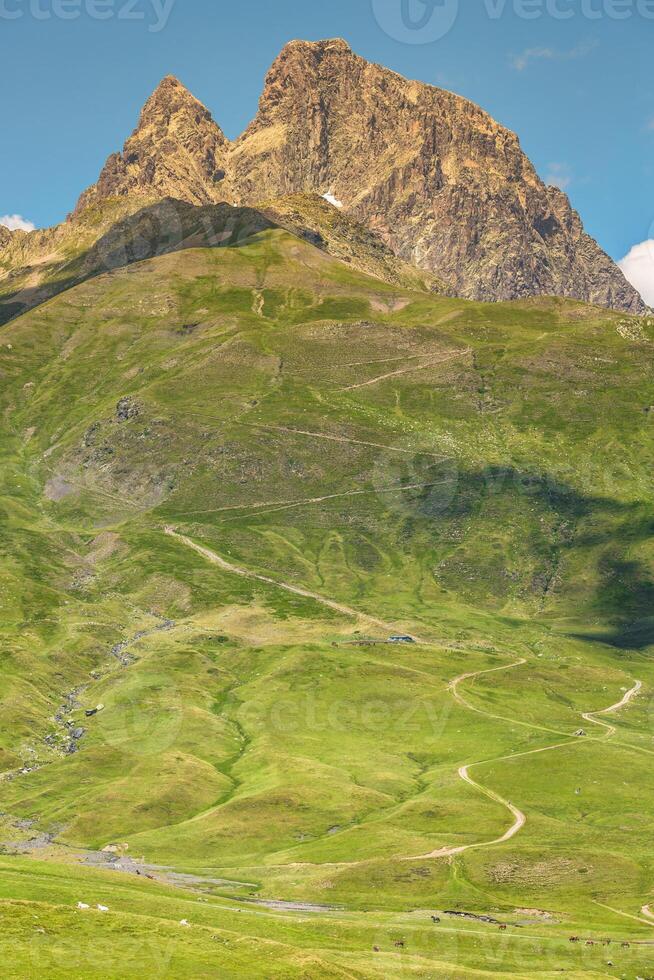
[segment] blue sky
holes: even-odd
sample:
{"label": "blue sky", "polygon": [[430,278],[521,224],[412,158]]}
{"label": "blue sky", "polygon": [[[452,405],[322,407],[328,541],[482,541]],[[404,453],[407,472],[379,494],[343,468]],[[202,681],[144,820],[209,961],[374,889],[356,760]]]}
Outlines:
{"label": "blue sky", "polygon": [[3,111],[3,151],[0,155],[0,216],[18,214],[42,227],[60,221],[73,206],[80,191],[94,181],[107,155],[120,147],[134,126],[141,106],[163,75],[175,73],[210,109],[229,137],[238,135],[254,115],[265,72],[284,43],[293,38],[344,37],[358,53],[409,76],[454,90],[480,104],[502,123],[515,130],[542,176],[565,187],[591,233],[617,259],[633,246],[654,237],[654,0],[315,0],[0,0],[0,77]]}

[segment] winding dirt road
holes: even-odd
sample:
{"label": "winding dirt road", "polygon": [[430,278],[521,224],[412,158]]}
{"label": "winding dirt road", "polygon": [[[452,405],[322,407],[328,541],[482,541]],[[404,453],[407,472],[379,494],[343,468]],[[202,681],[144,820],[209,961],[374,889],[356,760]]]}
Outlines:
{"label": "winding dirt road", "polygon": [[616,734],[616,727],[596,717],[598,715],[612,714],[624,707],[639,693],[642,688],[642,681],[636,681],[633,687],[627,691],[621,700],[608,708],[593,712],[584,713],[582,717],[587,721],[593,724],[598,725],[606,729],[607,734],[605,736],[606,739],[610,738]]}
{"label": "winding dirt road", "polygon": [[[438,858],[453,856],[474,848],[489,847],[506,842],[518,834],[526,822],[526,815],[511,803],[503,798],[498,794],[476,782],[470,775],[469,770],[473,765],[479,765],[484,763],[473,763],[459,768],[458,774],[461,779],[476,789],[489,799],[500,804],[510,811],[514,817],[514,822],[504,835],[491,841],[457,846],[447,846],[406,860]],[[486,712],[469,704],[458,692],[458,686],[465,681],[488,674],[520,667],[527,663],[526,659],[522,658],[514,663],[461,675],[450,682],[448,686],[448,690],[459,704],[466,708],[486,715]]]}
{"label": "winding dirt road", "polygon": [[[502,757],[470,764],[462,767],[458,771],[459,777],[491,800],[504,806],[514,817],[514,821],[504,835],[491,841],[455,846],[447,846],[407,860],[449,857],[474,849],[489,847],[504,843],[516,836],[525,825],[527,820],[526,815],[510,802],[492,790],[476,782],[470,775],[469,771],[472,767],[516,759],[551,751],[573,744],[574,736],[567,736],[564,742]],[[495,719],[500,717],[470,704],[458,691],[458,686],[463,682],[487,674],[519,667],[528,662],[522,658],[515,663],[461,675],[449,683],[448,689],[457,702],[468,709]],[[609,739],[615,735],[616,727],[593,716],[614,713],[629,704],[642,688],[642,681],[636,681],[634,685],[619,702],[605,709],[584,713],[583,718],[606,729],[606,734],[601,738],[594,741]],[[500,719],[534,728],[541,727],[506,719]],[[650,915],[647,905],[642,911],[646,915]],[[553,732],[553,729],[540,729]]]}
{"label": "winding dirt road", "polygon": [[[508,842],[520,832],[527,822],[527,817],[518,807],[491,789],[477,782],[469,773],[472,768],[548,752],[575,744],[584,744],[573,735],[518,720],[503,718],[471,704],[458,690],[459,686],[466,681],[497,672],[514,669],[525,665],[528,661],[524,657],[515,662],[458,676],[448,684],[448,690],[456,702],[465,708],[497,720],[565,736],[565,741],[552,745],[461,766],[458,771],[458,777],[490,800],[502,806],[511,814],[513,821],[507,831],[499,837],[470,844],[445,846],[425,854],[403,857],[402,860],[422,860],[454,856],[473,849],[488,848]],[[237,566],[227,561],[214,551],[195,542],[168,525],[164,533],[193,550],[212,563],[229,573],[268,584],[296,595],[311,599],[343,615],[371,623],[392,632],[397,626],[366,614],[314,592]],[[616,734],[616,727],[595,716],[613,714],[629,704],[642,688],[642,681],[636,681],[631,689],[616,703],[605,709],[583,713],[584,719],[605,729],[605,735],[596,741],[606,741]],[[367,862],[356,861],[330,864],[325,866],[354,866]],[[651,914],[647,906],[643,911],[646,916]],[[305,864],[295,863],[293,867],[301,867]]]}
{"label": "winding dirt road", "polygon": [[[397,624],[392,624],[330,599],[312,591],[239,567],[227,561],[214,551],[204,546],[198,544],[185,535],[178,533],[173,527],[165,527],[165,533],[193,550],[209,561],[227,572],[246,578],[259,581],[299,596],[313,600],[347,617],[370,623],[392,633],[398,629]],[[426,642],[412,634],[416,642],[422,643]]]}
{"label": "winding dirt road", "polygon": [[472,849],[488,847],[501,844],[507,842],[520,832],[526,822],[526,815],[511,803],[504,799],[500,795],[476,782],[469,774],[469,766],[463,766],[458,771],[459,777],[491,800],[500,804],[508,809],[514,816],[514,822],[511,826],[501,837],[488,841],[464,845],[444,847],[420,856],[420,860],[452,856]]}

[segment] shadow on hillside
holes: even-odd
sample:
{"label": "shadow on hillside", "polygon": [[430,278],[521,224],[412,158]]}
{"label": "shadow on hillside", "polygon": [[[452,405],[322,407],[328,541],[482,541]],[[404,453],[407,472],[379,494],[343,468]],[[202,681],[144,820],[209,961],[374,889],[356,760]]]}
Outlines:
{"label": "shadow on hillside", "polygon": [[23,288],[7,295],[6,299],[0,300],[0,327],[6,324],[59,294],[78,284],[82,280],[71,277],[52,283],[45,283],[40,286]]}
{"label": "shadow on hillside", "polygon": [[600,563],[603,585],[602,600],[617,619],[611,630],[592,634],[577,634],[577,638],[603,642],[621,649],[643,649],[654,644],[654,582],[649,572],[641,563],[619,557],[606,558]]}
{"label": "shadow on hillside", "polygon": [[573,638],[589,642],[600,642],[622,650],[635,650],[640,651],[654,645],[654,618],[650,618],[627,624],[623,628],[618,627],[609,631],[601,631],[594,633],[574,633],[568,634]]}
{"label": "shadow on hillside", "polygon": [[[67,262],[38,265],[41,282],[37,286],[17,289],[0,300],[0,327],[59,294],[91,278],[158,256],[192,248],[235,248],[248,244],[254,235],[278,226],[257,209],[220,204],[198,207],[171,198],[145,207],[119,220],[88,249]],[[28,274],[38,266],[33,265],[17,271]],[[75,229],[74,223],[71,227],[71,239]],[[87,229],[81,223],[81,234]]]}
{"label": "shadow on hillside", "polygon": [[[457,471],[452,483],[451,499],[444,498],[442,490],[423,490],[413,501],[415,517],[435,522],[466,521],[482,515],[485,507],[496,511],[498,526],[513,517],[525,499],[534,513],[531,522],[536,539],[542,518],[547,518],[543,526],[555,526],[556,532],[546,542],[548,553],[543,560],[578,552],[597,576],[599,582],[587,608],[580,611],[590,618],[599,618],[607,627],[595,633],[570,634],[579,639],[606,643],[620,649],[641,649],[654,644],[654,579],[651,568],[630,556],[633,546],[651,539],[654,535],[654,512],[641,503],[627,504],[601,495],[585,494],[549,474],[528,473],[513,467],[493,467],[477,471]],[[445,474],[442,464],[427,465],[420,475],[428,473],[435,482]]]}

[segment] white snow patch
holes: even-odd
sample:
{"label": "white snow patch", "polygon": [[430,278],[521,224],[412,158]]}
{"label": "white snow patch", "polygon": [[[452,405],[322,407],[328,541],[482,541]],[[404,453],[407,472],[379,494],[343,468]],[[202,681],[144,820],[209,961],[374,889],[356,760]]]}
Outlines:
{"label": "white snow patch", "polygon": [[341,209],[344,207],[343,203],[339,200],[330,192],[322,195],[325,200],[336,208]]}

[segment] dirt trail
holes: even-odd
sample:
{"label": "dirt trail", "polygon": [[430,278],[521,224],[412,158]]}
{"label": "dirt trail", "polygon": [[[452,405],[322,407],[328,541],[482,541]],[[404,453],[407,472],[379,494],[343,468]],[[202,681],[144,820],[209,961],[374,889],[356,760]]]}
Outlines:
{"label": "dirt trail", "polygon": [[[477,766],[506,761],[551,751],[573,744],[574,736],[568,736],[564,742],[502,757],[470,764],[459,769],[458,774],[460,778],[475,788],[488,798],[504,806],[514,816],[514,822],[504,835],[492,841],[440,848],[427,854],[420,855],[410,860],[453,856],[469,850],[494,846],[506,842],[514,837],[525,825],[527,820],[526,815],[510,802],[488,788],[476,782],[469,774],[470,769]],[[457,702],[467,708],[494,718],[498,717],[469,704],[458,692],[458,686],[464,681],[501,670],[507,670],[524,665],[527,661],[523,658],[515,663],[462,675],[451,682],[448,689]],[[636,681],[634,685],[623,697],[620,701],[608,708],[583,714],[584,719],[592,723],[600,725],[607,730],[603,740],[610,739],[616,732],[616,727],[593,717],[593,715],[615,713],[630,702],[642,688],[642,681]]]}
{"label": "dirt trail", "polygon": [[524,827],[527,818],[524,813],[507,800],[503,799],[500,795],[476,782],[469,774],[469,766],[463,766],[458,771],[459,777],[479,791],[488,798],[506,807],[513,815],[515,819],[513,824],[502,836],[491,841],[457,846],[447,846],[419,856],[421,860],[457,855],[471,849],[493,846],[504,843],[511,839]]}
{"label": "dirt trail", "polygon": [[351,444],[380,449],[390,452],[413,456],[419,455],[428,456],[440,461],[447,461],[452,458],[439,454],[433,453],[421,448],[405,449],[395,446],[387,445],[331,434],[263,423],[248,422],[240,420],[238,424],[249,427],[282,432],[298,436],[302,436],[347,444]]}
{"label": "dirt trail", "polygon": [[[522,830],[527,821],[526,815],[510,801],[474,780],[470,774],[471,768],[548,752],[574,744],[584,744],[573,735],[567,735],[564,742],[494,759],[480,761],[461,766],[458,771],[459,778],[491,800],[503,806],[513,817],[513,822],[504,834],[491,840],[456,846],[446,846],[424,854],[400,858],[412,861],[454,856],[470,850],[490,847],[508,842]],[[395,626],[355,610],[318,594],[233,565],[212,550],[196,543],[171,527],[165,527],[165,533],[184,544],[224,570],[242,577],[254,579],[301,596],[312,599],[342,614],[369,622],[388,630],[395,630]],[[464,707],[495,719],[500,718],[468,703],[458,690],[459,685],[465,681],[500,671],[514,669],[528,663],[524,657],[515,662],[461,675],[451,681],[448,686],[448,690],[456,701]],[[585,719],[606,729],[605,739],[611,738],[616,732],[615,727],[594,717],[595,715],[615,713],[630,702],[642,688],[642,681],[637,681],[620,701],[608,708],[582,714]],[[321,866],[328,867],[351,867],[366,863],[365,861],[327,863],[318,865],[296,862],[287,867]],[[563,734],[554,730],[502,718],[504,722],[526,724],[530,727],[558,734]]]}
{"label": "dirt trail", "polygon": [[[609,911],[619,916],[650,926],[654,925],[654,917],[650,920],[632,914],[595,900],[593,900],[593,904],[599,907]],[[631,940],[632,944],[638,946],[649,946],[654,944],[649,941],[643,941]],[[644,912],[649,907],[645,906],[640,912]]]}
{"label": "dirt trail", "polygon": [[388,379],[416,372],[437,364],[448,362],[471,353],[471,349],[468,348],[443,357],[436,357],[421,364],[415,365],[382,375],[363,382],[338,389],[338,391],[343,392],[352,391],[376,384]]}
{"label": "dirt trail", "polygon": [[[313,600],[349,618],[353,618],[376,625],[386,631],[395,632],[398,628],[396,624],[392,624],[330,599],[312,591],[256,573],[232,564],[207,547],[197,544],[190,538],[177,532],[174,528],[166,527],[164,532],[169,536],[179,541],[225,571],[249,579],[260,581],[296,595]],[[414,634],[414,639],[420,643],[428,642],[417,638]]]}
{"label": "dirt trail", "polygon": [[[504,834],[489,841],[483,841],[470,844],[445,846],[424,854],[408,856],[397,856],[400,860],[411,861],[450,857],[475,849],[487,848],[508,842],[522,830],[527,821],[526,815],[510,801],[505,799],[499,794],[474,780],[470,774],[472,768],[516,759],[552,751],[572,745],[584,744],[580,739],[569,733],[563,742],[496,758],[468,764],[459,768],[458,777],[494,802],[498,803],[507,809],[514,819],[512,824]],[[511,719],[506,719],[470,705],[458,691],[458,686],[465,681],[496,672],[518,668],[527,663],[526,659],[522,658],[516,662],[461,675],[449,683],[448,690],[457,702],[466,708],[503,722],[516,723]],[[594,714],[615,712],[629,703],[642,686],[640,680],[617,704]],[[367,863],[365,860],[352,862],[338,862],[320,865],[326,867],[352,867]],[[555,730],[545,729],[522,722],[528,727],[558,734]],[[295,863],[290,867],[305,867],[314,865],[302,863]],[[609,739],[614,732],[613,726],[606,726],[612,730],[604,737]]]}
{"label": "dirt trail", "polygon": [[343,367],[368,366],[374,364],[378,364],[401,361],[404,362],[411,360],[426,359],[432,359],[440,355],[441,352],[430,352],[426,353],[405,354],[382,358],[377,358],[370,360],[351,362],[346,362]]}
{"label": "dirt trail", "polygon": [[[488,847],[503,843],[511,839],[522,829],[526,822],[526,815],[512,804],[493,791],[476,782],[469,774],[469,769],[474,765],[479,765],[483,763],[473,763],[459,768],[458,773],[459,777],[491,800],[500,804],[510,811],[514,817],[514,822],[506,833],[500,837],[491,841],[465,845],[453,846],[447,846],[407,860],[447,857],[462,853],[473,848]],[[456,701],[469,710],[479,710],[470,706],[458,692],[458,686],[464,681],[495,672],[516,668],[527,663],[526,659],[522,658],[514,663],[461,675],[449,683],[448,689]]]}
{"label": "dirt trail", "polygon": [[505,665],[477,672],[468,673],[454,679],[448,686],[449,691],[458,703],[469,710],[487,717],[510,724],[535,730],[568,737],[568,733],[540,725],[492,713],[469,702],[458,690],[459,685],[465,681],[481,676],[488,673],[492,673],[522,666],[528,663],[526,659],[522,658],[511,665]]}
{"label": "dirt trail", "polygon": [[251,504],[229,505],[223,507],[188,511],[184,512],[177,517],[185,517],[190,515],[239,511],[244,511],[237,516],[248,516],[248,511],[260,511],[268,513],[309,505],[317,504],[339,498],[363,495],[382,495],[408,492],[413,490],[431,488],[442,485],[449,485],[450,481],[430,482],[384,488],[364,489],[357,489],[314,497],[289,500],[256,502]]}
{"label": "dirt trail", "polygon": [[587,721],[593,724],[598,725],[606,729],[607,733],[605,738],[610,738],[617,733],[616,727],[596,717],[598,715],[613,714],[625,706],[639,693],[642,688],[642,682],[637,680],[633,687],[627,691],[621,700],[608,708],[593,712],[584,713],[582,717]]}

